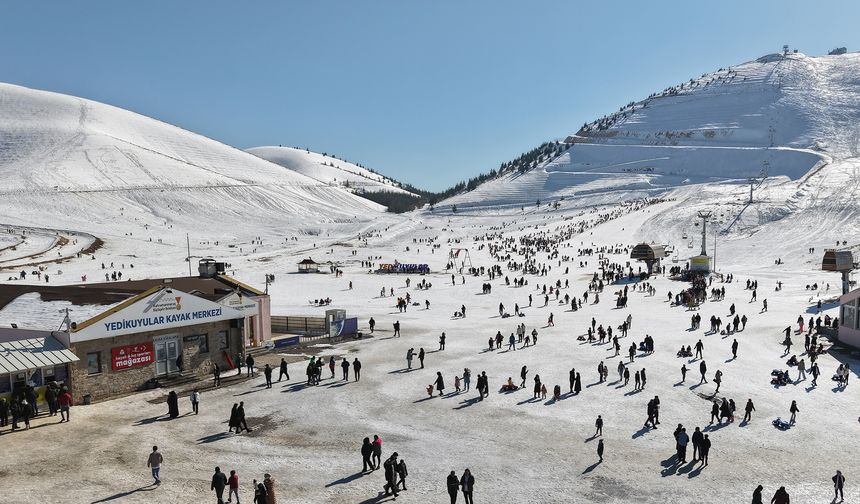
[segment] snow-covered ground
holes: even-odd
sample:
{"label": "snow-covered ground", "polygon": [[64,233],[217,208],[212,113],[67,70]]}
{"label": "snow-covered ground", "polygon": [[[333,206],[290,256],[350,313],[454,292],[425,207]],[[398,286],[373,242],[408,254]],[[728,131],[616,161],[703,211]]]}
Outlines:
{"label": "snow-covered ground", "polygon": [[438,209],[498,206],[517,206],[533,204],[537,198],[543,201],[595,194],[615,198],[620,193],[652,194],[670,188],[702,182],[744,180],[750,177],[784,176],[794,180],[833,160],[856,158],[860,149],[860,95],[857,84],[860,73],[860,53],[815,57],[793,52],[787,55],[774,54],[704,75],[627,106],[605,118],[605,129],[592,128],[567,137],[573,146],[554,159],[547,159],[525,174],[511,173],[479,186],[476,190],[455,196],[438,205]]}
{"label": "snow-covered ground", "polygon": [[[259,379],[204,393],[200,415],[161,422],[166,405],[150,403],[163,392],[149,392],[73,410],[73,421],[3,437],[4,450],[16,456],[0,459],[7,495],[14,503],[33,495],[79,503],[114,498],[123,502],[200,501],[208,497],[211,468],[237,469],[243,480],[243,498],[250,499],[249,480],[270,472],[279,483],[279,502],[376,502],[383,483],[381,472],[360,476],[360,439],[375,433],[385,439],[385,456],[396,450],[410,465],[409,490],[399,499],[410,502],[446,502],[444,479],[449,471],[470,468],[476,476],[476,497],[482,502],[665,502],[669,494],[675,502],[744,502],[759,482],[769,494],[784,484],[798,503],[829,499],[830,476],[839,468],[852,480],[859,399],[853,384],[839,391],[828,378],[847,356],[840,353],[822,356],[820,386],[811,389],[809,380],[777,389],[769,384],[771,368],[785,368],[780,331],[820,300],[837,295],[837,277],[817,271],[819,255],[767,246],[754,238],[719,243],[718,269],[736,274],[725,301],[705,303],[700,312],[705,320],[713,314],[726,319],[730,303],[751,320],[739,335],[739,359],[731,360],[732,337],[703,334],[707,328],[688,332],[690,312],[667,304],[666,293],[686,286],[662,277],[652,280],[658,295],[630,294],[629,310],[614,310],[614,285],[606,288],[599,303],[573,313],[553,301],[545,308],[536,287],[560,279],[571,283],[563,292],[581,298],[599,259],[575,257],[578,247],[647,241],[659,221],[684,209],[678,200],[657,204],[590,228],[561,245],[558,254],[574,256],[561,264],[538,253],[537,261],[553,267],[546,277],[527,275],[528,287],[506,287],[503,278],[492,281],[493,294],[480,294],[487,276],[452,280],[444,270],[448,247],[468,247],[474,266],[497,265],[476,237],[497,229],[507,236],[555,232],[608,211],[555,210],[447,217],[417,214],[368,236],[366,245],[321,237],[316,249],[265,253],[274,259],[261,263],[258,253],[232,259],[238,279],[257,284],[265,271],[279,273],[270,288],[275,314],[314,314],[323,310],[309,306],[308,299],[330,296],[336,306],[359,318],[363,331],[372,315],[379,324],[373,337],[322,348],[321,355],[361,359],[364,366],[360,383],[325,378],[320,387],[303,387],[303,365],[291,365],[292,380],[267,391]],[[622,351],[649,333],[656,339],[656,354],[635,359],[630,371],[648,368],[648,387],[637,394],[615,382],[617,361],[608,347],[576,341],[594,316],[600,324],[617,326],[629,312],[634,319],[630,336],[621,340]],[[740,409],[750,397],[758,408],[750,424],[708,425],[712,384],[696,386],[698,363],[674,357],[679,346],[704,340],[709,381],[718,368],[725,374],[719,397],[733,398]],[[671,465],[675,424],[706,427],[713,443],[709,466]],[[439,370],[452,393],[454,376],[466,367],[489,376],[490,397],[476,404],[474,391],[429,399],[424,390]],[[371,256],[430,264],[435,272],[423,278],[412,276],[412,289],[405,288],[406,277],[371,275],[356,262]],[[506,337],[520,321],[540,332],[539,345],[515,351],[486,351],[487,339],[500,330]],[[531,377],[539,373],[550,390],[558,383],[566,393],[568,372],[573,367],[582,374],[583,393],[560,400],[531,400]],[[345,276],[291,274],[296,260],[307,255],[342,263]],[[253,433],[227,436],[225,423],[232,403],[244,400]],[[144,459],[153,443],[164,451],[163,486],[152,490]],[[661,398],[661,426],[656,430],[642,429],[647,401],[656,394]],[[507,394],[497,392],[504,380],[517,377],[522,365],[530,367],[528,390]],[[380,288],[394,288],[396,297],[409,293],[423,305],[398,314],[392,297],[379,297]],[[798,424],[784,433],[769,424],[777,416],[787,417],[791,399],[799,402]],[[410,347],[428,350],[425,370],[406,371],[405,352]],[[594,422],[598,414],[604,417],[605,461],[596,466]],[[743,288],[746,278],[759,279],[759,299],[768,298],[770,310],[763,314]],[[511,311],[515,302],[525,309],[525,318],[499,319],[497,308],[500,301]],[[163,258],[142,257],[134,271],[157,270]],[[611,368],[609,383],[596,384],[596,365],[602,360]],[[404,328],[402,338],[392,338],[391,324],[398,319]],[[60,439],[62,456],[39,446]],[[811,238],[807,246],[825,247],[832,236]],[[64,264],[69,271],[90,267],[85,259]],[[686,384],[679,384],[681,363],[691,368]],[[447,332],[446,350],[436,351],[440,332]],[[468,307],[466,319],[451,318],[460,305]],[[434,286],[423,292],[413,287],[424,278]],[[434,251],[421,238],[435,238],[442,247]],[[824,288],[812,293],[803,287],[815,281]],[[768,250],[764,260],[748,241]],[[545,327],[550,312],[555,314],[555,327]],[[782,255],[783,265],[772,266],[773,255]],[[773,292],[777,279],[786,283],[783,291]],[[848,502],[860,496],[850,484]],[[626,262],[625,256],[611,255],[610,261]]]}
{"label": "snow-covered ground", "polygon": [[[409,463],[409,489],[400,499],[413,502],[447,502],[444,483],[449,470],[473,469],[478,502],[745,502],[759,482],[768,496],[784,484],[798,503],[830,499],[830,476],[839,468],[848,476],[848,503],[858,499],[855,452],[860,404],[854,380],[841,390],[828,379],[840,362],[860,363],[842,351],[820,357],[822,376],[816,389],[809,380],[775,389],[769,382],[772,368],[785,368],[780,332],[800,315],[811,317],[818,299],[834,317],[839,276],[819,271],[822,251],[839,241],[860,252],[858,218],[858,54],[817,58],[773,55],[708,75],[627,109],[607,129],[578,137],[570,151],[522,175],[508,175],[430,209],[397,216],[322,179],[333,175],[307,176],[179,128],[95,102],[0,84],[0,278],[41,267],[52,284],[99,280],[117,270],[127,279],[184,275],[200,256],[223,260],[237,279],[259,287],[269,272],[277,278],[269,288],[274,315],[315,315],[323,313],[308,300],[327,297],[366,327],[371,315],[378,323],[374,337],[314,348],[322,356],[360,358],[364,365],[360,383],[324,379],[321,387],[303,387],[303,355],[290,354],[292,380],[267,391],[259,379],[204,392],[201,414],[163,422],[162,390],[73,409],[73,422],[59,426],[38,418],[35,429],[1,437],[0,478],[8,501],[123,502],[199,502],[210,497],[208,480],[215,465],[240,472],[244,499],[250,502],[249,481],[268,471],[279,481],[279,502],[380,502],[381,474],[360,475],[360,440],[375,433],[385,439],[385,455],[396,450]],[[720,272],[735,274],[724,301],[705,303],[701,330],[688,331],[690,312],[669,305],[666,296],[687,286],[660,276],[652,280],[657,294],[631,293],[628,309],[614,310],[614,285],[603,291],[600,302],[573,313],[552,301],[544,308],[538,285],[570,281],[561,293],[581,297],[598,265],[596,256],[579,258],[577,249],[651,241],[673,245],[680,266],[699,248],[698,210],[713,211],[707,246]],[[526,275],[527,287],[508,287],[501,278],[451,276],[445,269],[450,248],[467,248],[474,267],[500,266],[512,279],[519,275],[491,256],[487,245],[503,238],[552,237],[572,229],[582,230],[562,241],[553,260],[541,251],[534,260],[552,267],[547,276]],[[638,357],[630,372],[648,368],[648,387],[639,393],[615,383],[617,362],[608,347],[576,341],[592,320],[617,327],[629,313],[634,318],[630,337],[621,340],[622,351],[649,333],[656,341],[656,354]],[[674,357],[681,344],[692,345],[702,337],[710,380],[718,368],[725,374],[719,396],[733,398],[740,410],[750,397],[758,408],[750,424],[708,425],[712,384],[696,386],[698,363]],[[524,364],[549,386],[566,385],[571,367],[582,373],[583,392],[558,401],[532,401],[530,389],[505,395],[497,391],[507,376],[516,379]],[[706,427],[713,443],[709,467],[672,463],[675,424]],[[489,376],[490,398],[476,404],[474,391],[430,399],[424,390],[439,370],[451,392],[454,376],[466,367]],[[0,325],[59,327],[61,305],[36,314],[26,307],[35,300],[21,297],[0,314]],[[487,339],[500,330],[506,337],[520,321],[540,332],[539,345],[515,351],[486,351]],[[428,263],[434,272],[425,277],[379,276],[360,265],[362,261]],[[731,303],[750,320],[737,336],[705,335],[710,315],[726,317]],[[296,274],[296,262],[307,256],[340,264],[345,276]],[[253,433],[228,436],[225,425],[232,403],[244,400]],[[152,489],[144,463],[151,444],[159,444],[165,456],[162,487]],[[792,399],[801,407],[797,425],[784,433],[771,427],[772,418],[786,416]],[[661,400],[660,429],[643,429],[647,400],[657,394]],[[427,349],[426,369],[406,371],[405,354],[409,347]],[[596,465],[594,421],[604,417],[605,462]],[[422,304],[399,314],[383,287]],[[631,213],[624,202],[648,196],[666,200]],[[524,318],[499,319],[498,304],[525,307]],[[610,383],[596,383],[596,366],[602,359],[610,368]],[[769,177],[755,183],[752,203],[745,180],[765,169]],[[747,278],[760,281],[757,303],[743,287]],[[71,307],[72,320],[86,318],[93,307]],[[522,249],[508,246],[512,261],[523,262]],[[392,338],[391,323],[401,321],[403,337]],[[740,342],[739,359],[730,359],[733,338]],[[683,363],[691,369],[686,383],[678,384]],[[448,338],[445,351],[435,351],[442,331]],[[429,291],[414,288],[424,278],[434,285]],[[480,294],[484,282],[492,283],[493,294]],[[770,311],[760,314],[762,298],[768,298]],[[464,304],[467,318],[451,317]],[[607,259],[625,264],[623,253]],[[552,312],[556,326],[545,327]]]}
{"label": "snow-covered ground", "polygon": [[391,192],[409,194],[410,192],[400,187],[399,183],[380,174],[358,165],[328,155],[290,147],[276,146],[266,146],[247,149],[248,152],[266,160],[305,175],[313,179],[329,185],[340,187],[355,193]]}

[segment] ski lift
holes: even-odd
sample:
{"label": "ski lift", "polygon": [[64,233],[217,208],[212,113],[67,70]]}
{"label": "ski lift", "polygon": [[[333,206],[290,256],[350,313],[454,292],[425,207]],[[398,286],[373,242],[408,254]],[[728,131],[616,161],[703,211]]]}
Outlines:
{"label": "ski lift", "polygon": [[688,242],[688,248],[691,249],[693,248],[693,242],[692,240]]}
{"label": "ski lift", "polygon": [[686,240],[688,239],[688,236],[686,232],[684,232],[682,236],[683,239]]}

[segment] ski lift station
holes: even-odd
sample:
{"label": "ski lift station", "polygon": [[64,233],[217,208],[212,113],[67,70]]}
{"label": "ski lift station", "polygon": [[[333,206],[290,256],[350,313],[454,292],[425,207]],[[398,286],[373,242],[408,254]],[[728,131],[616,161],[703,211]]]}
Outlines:
{"label": "ski lift station", "polygon": [[661,260],[667,257],[671,251],[669,246],[656,244],[640,243],[633,248],[631,252],[630,258],[636,260],[641,261],[646,263],[649,275],[650,275],[655,264],[659,269]]}
{"label": "ski lift station", "polygon": [[853,256],[851,250],[845,250],[827,249],[822,261],[822,270],[827,271],[840,272],[842,279],[842,295],[848,294],[849,288],[849,274],[854,269]]}

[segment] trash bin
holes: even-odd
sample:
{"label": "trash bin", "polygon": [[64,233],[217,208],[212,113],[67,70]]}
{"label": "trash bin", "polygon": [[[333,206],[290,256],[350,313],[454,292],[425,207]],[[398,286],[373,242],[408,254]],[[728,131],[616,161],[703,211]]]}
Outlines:
{"label": "trash bin", "polygon": [[92,398],[90,394],[87,394],[83,396],[83,404],[86,405],[91,405],[92,399]]}

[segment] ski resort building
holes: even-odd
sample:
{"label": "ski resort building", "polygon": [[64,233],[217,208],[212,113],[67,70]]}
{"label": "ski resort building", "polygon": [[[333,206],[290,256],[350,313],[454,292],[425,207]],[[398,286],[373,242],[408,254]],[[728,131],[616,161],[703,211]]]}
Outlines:
{"label": "ski resort building", "polygon": [[858,317],[858,309],[860,309],[860,289],[856,289],[841,296],[839,300],[840,304],[838,332],[838,338],[840,342],[852,346],[856,348],[860,348],[860,317]]}
{"label": "ski resort building", "polygon": [[[104,399],[152,387],[161,381],[183,378],[192,379],[209,375],[216,364],[223,370],[235,368],[235,361],[247,346],[260,346],[271,337],[269,296],[221,273],[201,276],[50,287],[43,285],[5,285],[0,298],[0,325],[15,324],[22,327],[0,329],[0,337],[33,328],[55,331],[46,335],[44,347],[53,349],[56,345],[47,338],[53,337],[67,353],[63,353],[68,369],[53,372],[54,380],[69,386],[76,401],[86,402]],[[28,377],[39,376],[33,370]],[[47,383],[42,372],[42,384]]]}
{"label": "ski resort building", "polygon": [[13,392],[21,390],[28,385],[33,387],[39,401],[44,401],[44,392],[47,384],[53,381],[62,383],[67,382],[71,366],[80,359],[69,349],[68,334],[63,332],[26,330],[11,328],[0,328],[0,398],[10,396]]}

